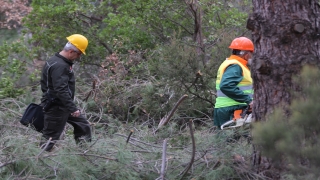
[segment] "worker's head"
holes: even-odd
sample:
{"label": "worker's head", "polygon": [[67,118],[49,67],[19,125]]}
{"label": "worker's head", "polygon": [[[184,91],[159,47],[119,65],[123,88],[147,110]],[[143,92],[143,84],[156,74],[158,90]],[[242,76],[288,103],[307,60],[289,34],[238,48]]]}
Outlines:
{"label": "worker's head", "polygon": [[78,58],[83,54],[86,54],[85,51],[88,45],[88,41],[87,38],[82,35],[78,34],[74,34],[68,37],[67,38],[68,42],[66,44],[63,49],[66,54],[65,55],[68,59],[73,60],[77,59]]}
{"label": "worker's head", "polygon": [[82,52],[75,46],[69,42],[67,42],[63,49],[65,53],[64,54],[67,59],[74,60],[78,58],[82,55]]}
{"label": "worker's head", "polygon": [[232,54],[235,55],[239,56],[246,60],[247,60],[251,59],[254,49],[254,47],[253,42],[249,39],[245,37],[238,37],[233,40],[230,45],[229,48],[232,49]]}
{"label": "worker's head", "polygon": [[88,41],[86,37],[80,34],[74,34],[68,37],[67,38],[68,41],[73,45],[80,51],[83,53],[81,54],[86,54],[85,51],[88,45]]}

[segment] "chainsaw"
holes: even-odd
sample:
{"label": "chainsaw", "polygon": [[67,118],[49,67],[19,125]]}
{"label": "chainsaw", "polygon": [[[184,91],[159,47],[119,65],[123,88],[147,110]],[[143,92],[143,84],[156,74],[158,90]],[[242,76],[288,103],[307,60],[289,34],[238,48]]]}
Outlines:
{"label": "chainsaw", "polygon": [[247,108],[243,110],[236,110],[233,119],[228,121],[221,125],[221,129],[223,130],[226,129],[230,129],[242,126],[246,124],[248,124],[252,122],[253,121],[252,117],[252,113],[250,112],[249,111],[250,106],[247,106]]}

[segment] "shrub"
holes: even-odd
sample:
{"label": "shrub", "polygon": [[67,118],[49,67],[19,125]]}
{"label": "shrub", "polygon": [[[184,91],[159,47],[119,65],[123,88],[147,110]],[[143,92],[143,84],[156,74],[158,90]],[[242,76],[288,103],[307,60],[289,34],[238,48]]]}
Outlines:
{"label": "shrub", "polygon": [[287,118],[281,108],[275,110],[273,114],[268,117],[268,121],[256,124],[253,132],[254,142],[261,147],[263,154],[272,158],[276,165],[281,165],[283,169],[288,169],[288,174],[297,179],[317,179],[320,175],[318,170],[320,166],[319,140],[320,136],[319,132],[320,126],[319,112],[320,112],[319,96],[320,80],[320,70],[317,68],[305,66],[302,71],[301,75],[295,78],[295,81],[301,85],[301,92],[293,92],[293,96],[294,98],[289,108],[290,114]]}

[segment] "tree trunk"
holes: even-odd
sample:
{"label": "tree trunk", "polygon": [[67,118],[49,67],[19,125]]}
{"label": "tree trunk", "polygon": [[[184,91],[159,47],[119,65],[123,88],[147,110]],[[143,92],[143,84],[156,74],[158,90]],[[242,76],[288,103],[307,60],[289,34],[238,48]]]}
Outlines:
{"label": "tree trunk", "polygon": [[197,50],[198,54],[203,54],[204,52],[203,38],[202,31],[202,12],[201,7],[199,4],[198,0],[194,0],[190,1],[185,1],[185,2],[188,6],[189,10],[191,13],[194,20],[194,28],[193,37],[193,41],[197,43],[198,47]]}
{"label": "tree trunk", "polygon": [[[294,84],[292,80],[293,76],[299,74],[303,65],[307,64],[320,65],[320,8],[318,0],[252,0],[253,6],[253,14],[250,15],[247,24],[247,28],[252,31],[252,38],[255,46],[255,50],[251,70],[254,86],[254,100],[253,115],[257,121],[265,121],[268,114],[272,113],[274,108],[278,106],[285,109],[291,103],[291,91],[299,91],[299,84]],[[254,168],[258,173],[263,174],[273,179],[279,179],[279,168],[274,168],[270,159],[261,156],[261,153],[258,149],[253,156]]]}
{"label": "tree trunk", "polygon": [[247,28],[252,31],[253,40],[255,47],[254,57],[251,69],[254,83],[254,116],[257,121],[262,121],[266,120],[266,115],[272,112],[275,107],[281,104],[285,108],[291,101],[291,97],[290,92],[299,90],[299,85],[292,82],[292,77],[298,74],[304,64],[312,64],[316,65],[320,64],[320,8],[318,0],[253,0],[253,14],[250,15],[247,24]]}

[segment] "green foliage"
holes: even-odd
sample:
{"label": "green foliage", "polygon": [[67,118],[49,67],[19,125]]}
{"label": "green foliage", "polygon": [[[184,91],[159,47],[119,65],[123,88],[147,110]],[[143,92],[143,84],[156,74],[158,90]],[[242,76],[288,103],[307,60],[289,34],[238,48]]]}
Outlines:
{"label": "green foliage", "polygon": [[[29,101],[33,101],[28,95],[13,99],[6,99],[1,101],[0,105],[0,109],[9,108],[11,110],[1,111],[0,118],[0,133],[2,138],[0,140],[0,177],[7,179],[77,179],[81,180],[90,179],[94,180],[99,179],[108,179],[113,180],[132,179],[136,180],[145,179],[156,179],[160,176],[160,172],[162,161],[162,144],[164,139],[168,139],[166,159],[166,172],[165,177],[168,179],[180,179],[183,171],[190,162],[192,149],[192,143],[189,129],[185,122],[180,128],[178,123],[170,122],[157,133],[143,124],[124,124],[103,114],[108,118],[108,121],[95,122],[93,134],[93,141],[86,146],[82,147],[78,147],[74,142],[72,133],[67,133],[64,139],[59,141],[56,148],[53,152],[43,152],[38,146],[41,134],[36,132],[30,128],[21,125],[16,114],[21,114],[26,107]],[[195,161],[192,168],[185,177],[187,179],[209,179],[218,180],[226,178],[243,179],[243,173],[236,171],[249,162],[250,155],[249,151],[250,147],[245,139],[231,143],[227,143],[226,139],[232,135],[234,131],[225,131],[218,133],[209,129],[200,130],[193,124],[193,129],[196,149],[195,154]],[[246,161],[239,165],[235,164],[232,156],[236,154],[243,157]],[[130,128],[134,130],[129,142],[126,143]],[[246,170],[246,174],[250,174],[254,175],[254,173]],[[68,125],[67,131],[74,131]],[[85,114],[91,117],[90,111]],[[211,118],[206,120],[211,122]],[[113,131],[113,133],[108,133],[108,131]],[[89,118],[90,123],[93,119]]]}
{"label": "green foliage", "polygon": [[253,131],[255,143],[261,146],[263,153],[278,163],[285,162],[292,173],[294,173],[296,178],[301,179],[308,179],[313,176],[313,179],[320,176],[318,169],[319,169],[320,155],[318,150],[320,146],[319,141],[320,136],[319,132],[320,124],[319,118],[320,106],[319,101],[320,75],[320,70],[313,67],[305,66],[302,71],[301,76],[295,78],[295,82],[301,85],[302,91],[300,92],[293,92],[294,98],[290,106],[290,114],[287,119],[281,109],[277,109],[274,114],[270,115],[267,122],[256,124]]}
{"label": "green foliage", "polygon": [[[234,37],[245,34],[245,21],[250,8],[250,2],[208,0],[199,2],[197,8],[202,10],[202,24],[203,46],[199,53],[199,43],[194,40],[196,26],[190,4],[180,1],[167,0],[163,1],[146,0],[126,1],[122,0],[108,1],[65,0],[32,0],[33,11],[24,19],[24,39],[18,43],[6,44],[0,47],[1,68],[6,69],[1,77],[0,84],[3,97],[17,97],[2,99],[0,105],[0,132],[1,136],[0,143],[0,176],[6,179],[126,179],[157,179],[161,168],[162,146],[163,139],[168,139],[166,179],[179,179],[190,161],[192,149],[191,138],[186,122],[192,119],[194,123],[196,154],[194,165],[185,178],[190,179],[243,179],[243,172],[237,172],[232,156],[238,154],[246,159],[245,164],[249,164],[249,146],[244,140],[230,144],[225,141],[233,132],[229,131],[224,135],[218,135],[207,128],[212,126],[211,113],[215,98],[213,92],[217,68],[230,53],[228,46]],[[74,33],[84,34],[89,40],[87,55],[82,57],[80,63],[76,63],[74,68],[77,74],[77,88],[76,101],[94,127],[93,142],[85,149],[76,146],[73,140],[72,127],[67,126],[66,138],[59,143],[57,151],[49,153],[43,152],[37,147],[40,136],[31,129],[20,125],[18,121],[28,103],[38,101],[41,93],[38,86],[40,70],[31,65],[33,60],[43,61],[62,48],[66,42],[65,37]],[[156,134],[154,131],[160,120],[169,112],[180,97],[185,94],[189,95],[187,99],[181,104],[169,123]],[[125,142],[130,128],[135,130],[129,143]],[[246,174],[255,174],[247,169]]]}
{"label": "green foliage", "polygon": [[40,60],[45,60],[55,52],[57,52],[61,50],[67,41],[66,37],[72,34],[83,34],[89,39],[89,45],[86,51],[88,55],[81,57],[82,61],[87,62],[88,58],[92,59],[91,63],[99,62],[105,57],[106,53],[105,49],[100,42],[97,26],[90,17],[96,9],[93,4],[86,0],[79,0],[73,1],[69,0],[65,1],[36,0],[32,2],[32,12],[24,19],[23,24],[25,28],[23,32],[26,34],[30,34],[33,36],[28,40]]}
{"label": "green foliage", "polygon": [[235,175],[235,171],[231,167],[223,165],[224,166],[221,166],[216,170],[209,172],[209,174],[205,175],[205,179],[209,180],[210,179],[235,179],[237,178],[233,175]]}
{"label": "green foliage", "polygon": [[[32,1],[33,11],[24,19],[24,26],[28,28],[26,32],[32,33],[32,37],[31,42],[48,51],[57,51],[56,47],[61,47],[65,41],[65,37],[73,33],[81,33],[88,37],[89,43],[88,56],[84,57],[84,60],[101,60],[102,56],[106,55],[105,51],[127,53],[128,50],[136,50],[153,49],[157,45],[165,43],[171,38],[174,33],[180,32],[178,39],[193,37],[195,26],[192,13],[188,4],[181,1],[166,0],[166,1],[143,0],[131,1],[118,0],[110,2],[108,1],[90,3],[86,0],[66,1],[56,1],[44,0],[42,1]],[[229,29],[241,35],[246,27],[244,25],[247,17],[247,13],[250,9],[250,4],[247,0],[242,2],[234,1],[223,3],[216,0],[214,1],[201,1],[198,6],[203,12],[202,29],[205,41],[209,46],[224,37],[218,32],[222,29]],[[229,37],[230,31],[225,31]]]}
{"label": "green foliage", "polygon": [[27,47],[20,42],[16,42],[11,44],[5,43],[0,47],[0,89],[1,89],[0,94],[0,98],[9,97],[15,97],[24,93],[23,87],[26,83],[31,82],[26,79],[28,72],[26,72],[27,68],[27,63],[26,58],[30,58],[30,54],[27,53]]}
{"label": "green foliage", "polygon": [[[210,90],[215,89],[212,83],[216,77],[212,76],[213,63],[204,63],[204,57],[198,55],[195,49],[184,43],[173,39],[170,44],[158,48],[149,58],[153,60],[149,62],[149,70],[152,76],[154,76],[157,80],[157,89],[162,89],[158,94],[162,97],[163,101],[173,102],[173,103],[177,102],[179,98],[185,94],[190,96],[179,106],[185,110],[186,115],[192,116],[198,113],[192,108],[197,107],[197,110],[207,113],[207,108],[212,107],[214,99]],[[171,108],[174,107],[172,103]]]}
{"label": "green foliage", "polygon": [[5,29],[0,29],[0,45],[3,45],[3,43],[8,42],[10,42],[17,39],[18,35],[18,34],[17,30],[13,29],[15,30]]}
{"label": "green foliage", "polygon": [[[61,48],[66,41],[65,37],[73,33],[81,33],[88,37],[89,45],[86,56],[81,57],[81,67],[77,69],[77,73],[83,75],[81,85],[87,86],[87,81],[91,81],[93,77],[99,76],[102,85],[98,97],[94,102],[98,103],[96,107],[89,103],[89,109],[97,111],[103,108],[117,116],[122,121],[136,121],[143,113],[147,116],[151,115],[159,119],[172,108],[174,103],[184,94],[189,94],[188,102],[184,103],[185,107],[182,107],[187,115],[211,114],[211,108],[214,103],[214,97],[212,91],[214,87],[216,69],[219,65],[230,53],[226,47],[234,37],[242,34],[245,30],[245,21],[250,4],[246,1],[241,2],[235,1],[226,2],[214,1],[201,1],[197,6],[196,10],[202,10],[203,14],[201,24],[204,42],[203,53],[198,53],[198,42],[190,41],[195,37],[194,30],[196,25],[192,13],[191,4],[180,1],[157,1],[149,0],[127,1],[119,0],[115,1],[89,2],[85,0],[63,1],[36,0],[31,2],[33,10],[24,20],[24,31],[27,35],[30,48],[27,52],[35,52],[28,60],[35,58],[41,61],[46,59]],[[112,75],[100,75],[100,71],[111,70],[119,64],[123,65],[124,73],[115,80]],[[112,53],[119,59],[119,63],[106,62],[105,56]],[[33,71],[30,77],[32,81],[39,80],[39,71]],[[141,57],[132,64],[132,51]],[[10,87],[7,80],[3,84]],[[196,77],[198,72],[204,76]],[[128,88],[133,81],[137,83]],[[105,98],[111,94],[113,98]],[[21,82],[27,82],[22,78]],[[125,92],[121,94],[117,92]]]}

